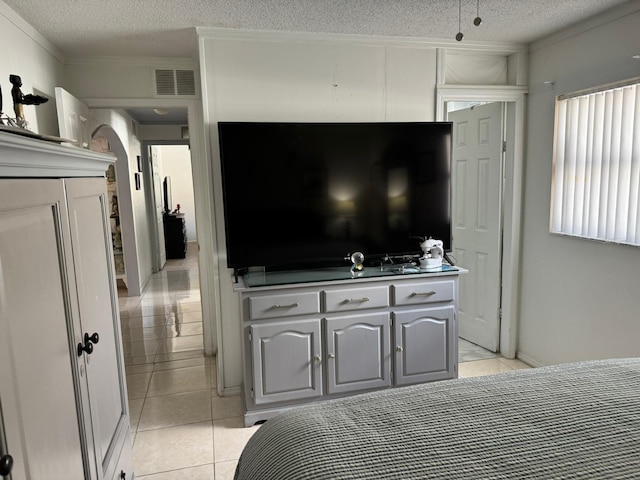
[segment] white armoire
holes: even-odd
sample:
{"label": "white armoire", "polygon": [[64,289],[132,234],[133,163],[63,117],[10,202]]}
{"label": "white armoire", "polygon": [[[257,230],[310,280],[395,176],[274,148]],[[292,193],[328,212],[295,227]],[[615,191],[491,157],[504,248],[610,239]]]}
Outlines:
{"label": "white armoire", "polygon": [[128,408],[117,297],[106,194],[105,172],[114,157],[0,131],[0,477],[15,480],[130,480],[134,478]]}

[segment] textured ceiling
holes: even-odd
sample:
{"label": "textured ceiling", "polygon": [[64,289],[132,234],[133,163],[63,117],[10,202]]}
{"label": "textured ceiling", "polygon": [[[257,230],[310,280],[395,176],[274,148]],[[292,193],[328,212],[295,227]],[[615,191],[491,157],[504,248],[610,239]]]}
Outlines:
{"label": "textured ceiling", "polygon": [[[458,1],[454,0],[81,0],[2,0],[69,57],[99,56],[195,57],[195,35],[193,26],[241,29],[418,37],[437,39],[453,39],[458,31]],[[632,0],[462,0],[462,29],[466,41],[486,41],[527,43],[619,4],[637,2]],[[473,24],[478,4],[483,23],[477,28]]]}

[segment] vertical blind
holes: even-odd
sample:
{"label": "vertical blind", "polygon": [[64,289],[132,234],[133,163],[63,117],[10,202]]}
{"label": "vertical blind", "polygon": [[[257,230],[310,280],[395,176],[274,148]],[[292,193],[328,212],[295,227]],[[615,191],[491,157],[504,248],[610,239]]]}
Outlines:
{"label": "vertical blind", "polygon": [[556,106],[556,122],[550,228],[552,232],[640,246],[640,89],[637,80],[634,84],[558,100]]}

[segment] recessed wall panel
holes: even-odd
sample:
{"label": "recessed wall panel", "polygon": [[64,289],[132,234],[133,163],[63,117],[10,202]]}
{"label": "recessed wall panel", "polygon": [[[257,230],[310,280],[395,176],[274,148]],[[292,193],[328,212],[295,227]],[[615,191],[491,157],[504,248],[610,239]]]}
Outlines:
{"label": "recessed wall panel", "polygon": [[491,136],[491,128],[492,124],[490,118],[483,118],[478,120],[478,140],[480,145],[485,145],[489,144]]}
{"label": "recessed wall panel", "polygon": [[467,229],[467,216],[466,218],[467,211],[466,204],[467,180],[468,174],[467,176],[468,163],[466,159],[457,159],[455,166],[455,186],[453,193],[455,196],[455,226],[459,229]]}
{"label": "recessed wall panel", "polygon": [[489,206],[489,178],[490,158],[479,158],[477,165],[478,170],[477,181],[477,190],[476,207],[477,211],[476,220],[476,230],[484,232],[488,231],[488,220],[489,214],[488,210]]}

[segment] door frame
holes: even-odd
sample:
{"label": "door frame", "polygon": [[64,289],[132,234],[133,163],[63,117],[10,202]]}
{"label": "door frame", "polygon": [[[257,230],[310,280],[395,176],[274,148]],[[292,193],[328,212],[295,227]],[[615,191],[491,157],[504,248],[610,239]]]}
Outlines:
{"label": "door frame", "polygon": [[[159,249],[158,240],[159,235],[164,234],[164,232],[159,232],[157,226],[157,222],[155,218],[155,199],[153,189],[155,189],[153,184],[151,159],[149,155],[150,148],[154,146],[183,145],[189,146],[189,140],[177,140],[143,140],[142,145],[142,157],[145,167],[150,174],[144,176],[145,184],[145,192],[148,210],[150,213],[150,207],[153,207],[153,219],[150,218],[150,224],[153,253],[153,261],[154,267],[159,271],[160,260],[158,250]],[[196,243],[198,239],[196,235]],[[193,160],[190,162],[193,164]],[[195,198],[195,190],[194,195]]]}
{"label": "door frame", "polygon": [[110,149],[116,158],[115,164],[116,178],[120,185],[117,189],[120,218],[125,270],[124,279],[127,290],[129,296],[141,296],[143,287],[138,260],[138,253],[136,248],[137,236],[134,224],[133,203],[131,192],[127,186],[132,173],[129,168],[129,154],[122,140],[111,124],[100,124],[90,135],[90,141],[97,137],[106,138],[109,143]]}
{"label": "door frame", "polygon": [[522,210],[525,132],[526,98],[528,87],[516,86],[436,85],[436,121],[446,121],[446,101],[472,101],[503,102],[514,106],[514,118],[506,120],[513,123],[513,145],[511,149],[513,162],[506,161],[504,174],[505,179],[503,197],[502,270],[500,343],[500,354],[507,358],[515,358],[517,351],[517,311],[519,303],[519,282],[521,238],[521,214]]}
{"label": "door frame", "polygon": [[[220,283],[218,279],[219,265],[217,239],[215,232],[216,219],[214,209],[214,198],[212,181],[213,175],[212,163],[208,161],[210,146],[207,141],[202,101],[198,99],[180,99],[146,98],[142,99],[126,98],[86,98],[82,100],[91,108],[123,109],[128,108],[174,108],[178,107],[187,108],[194,187],[195,212],[198,231],[199,268],[205,356],[215,355],[218,350],[219,326],[221,316],[220,305]],[[217,392],[223,391],[223,361],[220,354],[217,359],[218,379]]]}

